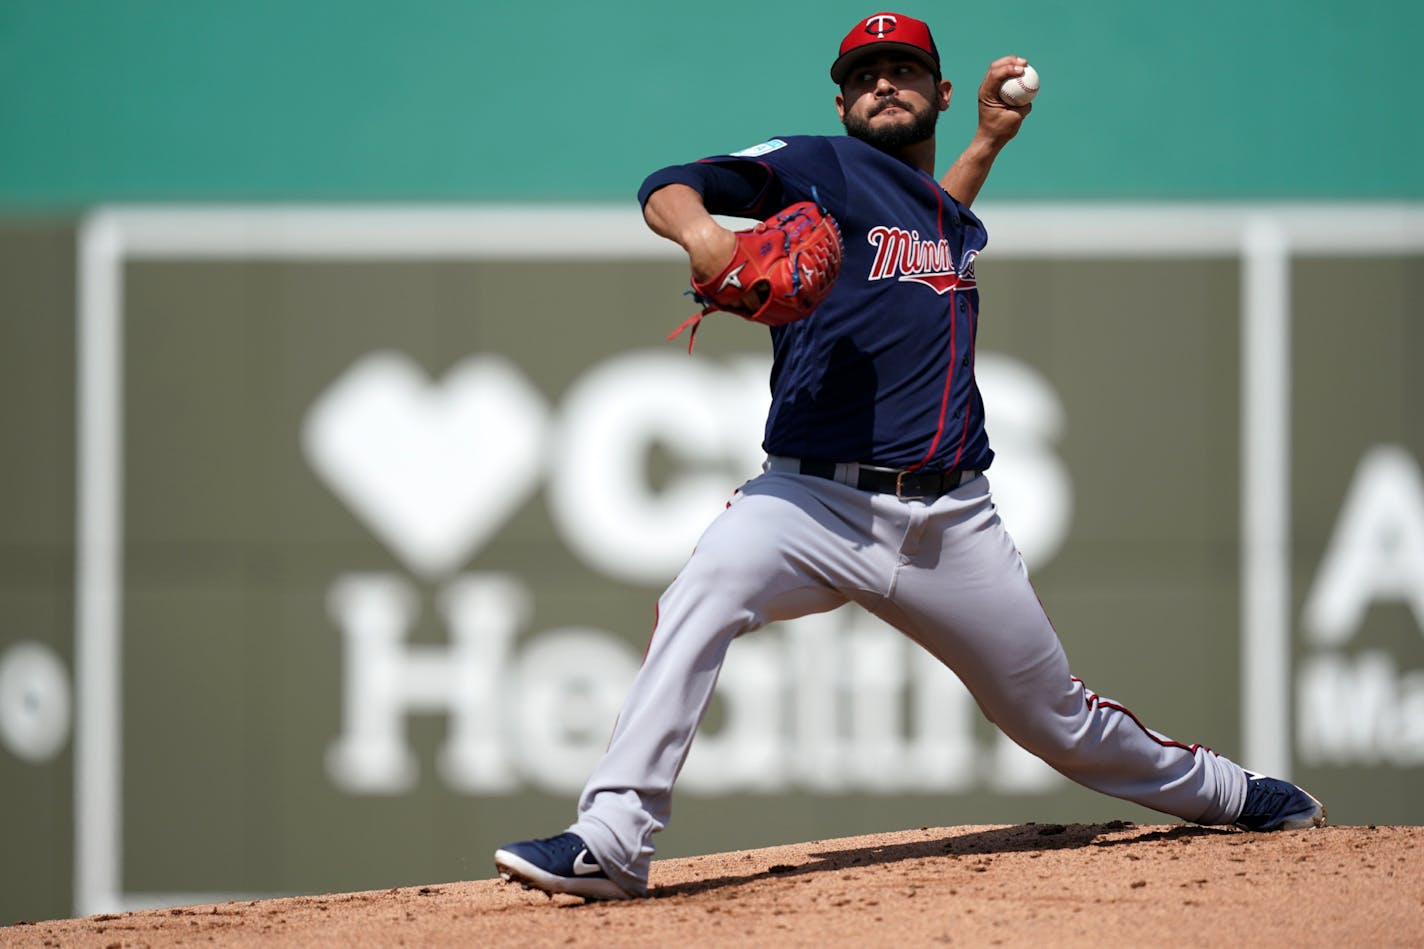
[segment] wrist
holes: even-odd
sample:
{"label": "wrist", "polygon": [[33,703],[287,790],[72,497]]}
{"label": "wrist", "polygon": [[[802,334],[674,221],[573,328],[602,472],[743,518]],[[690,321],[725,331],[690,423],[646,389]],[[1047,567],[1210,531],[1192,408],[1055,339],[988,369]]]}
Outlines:
{"label": "wrist", "polygon": [[688,253],[694,253],[710,244],[714,245],[718,243],[720,232],[725,230],[711,216],[703,216],[688,221],[677,236],[677,241]]}
{"label": "wrist", "polygon": [[966,155],[972,159],[992,162],[1007,144],[1012,137],[1012,133],[1005,134],[1004,132],[980,127],[966,149]]}
{"label": "wrist", "polygon": [[737,239],[734,233],[718,224],[709,217],[706,221],[690,226],[684,233],[680,242],[688,255],[694,277],[703,283],[719,274],[734,254]]}

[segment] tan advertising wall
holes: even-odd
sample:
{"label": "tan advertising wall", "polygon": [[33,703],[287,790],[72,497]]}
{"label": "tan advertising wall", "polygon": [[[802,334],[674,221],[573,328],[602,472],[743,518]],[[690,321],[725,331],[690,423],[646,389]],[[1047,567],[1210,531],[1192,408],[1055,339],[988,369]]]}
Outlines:
{"label": "tan advertising wall", "polygon": [[[5,321],[0,586],[0,819],[15,850],[47,856],[37,871],[5,863],[0,919],[35,918],[265,894],[327,892],[490,876],[495,845],[562,829],[642,654],[657,596],[734,488],[757,471],[769,356],[765,330],[720,316],[703,324],[694,354],[664,336],[691,312],[683,263],[626,208],[191,208],[101,210],[75,227],[13,224],[1,235]],[[983,209],[993,237],[977,268],[984,300],[978,371],[998,456],[990,480],[1079,676],[1162,731],[1304,781],[1341,823],[1412,823],[1424,818],[1424,432],[1418,419],[1424,217],[1406,210],[1353,208],[1346,240],[1321,232],[1319,208],[1012,206]],[[957,681],[866,615],[847,609],[762,630],[735,643],[658,852],[671,856],[930,824],[1157,819],[1149,812],[1075,788],[992,732]]]}

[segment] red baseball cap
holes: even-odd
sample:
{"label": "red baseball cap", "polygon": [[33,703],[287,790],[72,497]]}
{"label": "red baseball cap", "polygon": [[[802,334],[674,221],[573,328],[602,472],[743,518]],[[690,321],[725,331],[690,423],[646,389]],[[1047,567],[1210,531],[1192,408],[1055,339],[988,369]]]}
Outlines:
{"label": "red baseball cap", "polygon": [[906,15],[884,12],[868,16],[851,29],[841,43],[838,57],[831,67],[830,76],[840,86],[854,62],[863,54],[884,48],[888,52],[904,52],[912,54],[937,74],[941,73],[940,57],[928,25],[922,21]]}

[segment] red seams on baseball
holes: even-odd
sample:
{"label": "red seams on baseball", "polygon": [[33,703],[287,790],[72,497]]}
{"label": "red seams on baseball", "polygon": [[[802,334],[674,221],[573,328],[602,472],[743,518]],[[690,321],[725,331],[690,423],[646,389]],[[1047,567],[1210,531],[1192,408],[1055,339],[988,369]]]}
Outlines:
{"label": "red seams on baseball", "polygon": [[1000,90],[1000,99],[1011,106],[1021,106],[1026,105],[1033,100],[1039,91],[1040,85],[1039,77],[1033,66],[1025,65],[1022,76],[1012,77],[1003,83]]}

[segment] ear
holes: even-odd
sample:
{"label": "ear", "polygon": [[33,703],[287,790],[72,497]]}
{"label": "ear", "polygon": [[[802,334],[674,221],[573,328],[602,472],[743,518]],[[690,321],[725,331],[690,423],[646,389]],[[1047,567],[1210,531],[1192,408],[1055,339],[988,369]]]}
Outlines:
{"label": "ear", "polygon": [[845,97],[839,93],[835,96],[835,105],[839,116],[841,120],[844,120],[846,109]]}
{"label": "ear", "polygon": [[938,99],[938,107],[939,111],[945,111],[949,108],[952,95],[952,83],[948,80],[941,80],[937,87]]}

